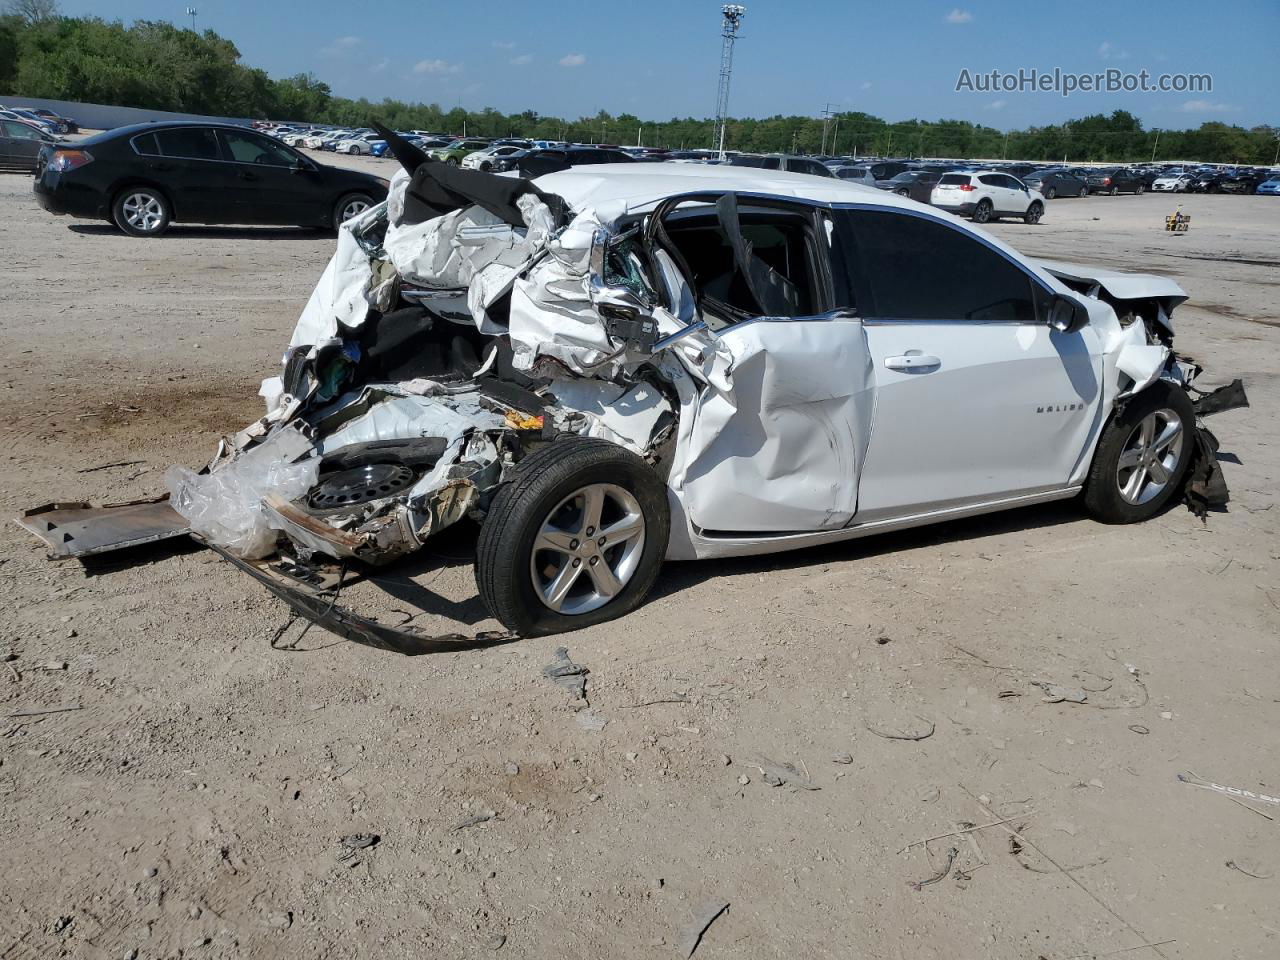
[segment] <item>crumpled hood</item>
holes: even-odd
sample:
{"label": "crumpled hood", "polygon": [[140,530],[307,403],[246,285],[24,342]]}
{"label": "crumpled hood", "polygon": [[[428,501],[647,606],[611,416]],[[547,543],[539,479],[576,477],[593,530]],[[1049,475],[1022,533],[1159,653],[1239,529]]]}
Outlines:
{"label": "crumpled hood", "polygon": [[1104,267],[1046,260],[1039,260],[1037,264],[1059,279],[1096,283],[1111,296],[1119,300],[1159,299],[1166,302],[1166,312],[1188,299],[1188,295],[1176,282],[1166,277],[1148,274],[1128,273]]}

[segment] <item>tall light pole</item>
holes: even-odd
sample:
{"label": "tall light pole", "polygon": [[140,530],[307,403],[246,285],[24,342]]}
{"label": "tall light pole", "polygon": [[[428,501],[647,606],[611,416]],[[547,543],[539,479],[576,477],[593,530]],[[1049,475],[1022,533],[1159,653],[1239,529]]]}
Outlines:
{"label": "tall light pole", "polygon": [[717,100],[716,125],[714,136],[714,143],[719,154],[719,158],[723,161],[734,44],[742,21],[745,15],[745,6],[738,4],[725,4],[722,8],[722,50]]}
{"label": "tall light pole", "polygon": [[186,9],[186,14],[191,17],[193,32],[196,32],[196,17],[198,12],[196,7],[192,6],[188,6]]}

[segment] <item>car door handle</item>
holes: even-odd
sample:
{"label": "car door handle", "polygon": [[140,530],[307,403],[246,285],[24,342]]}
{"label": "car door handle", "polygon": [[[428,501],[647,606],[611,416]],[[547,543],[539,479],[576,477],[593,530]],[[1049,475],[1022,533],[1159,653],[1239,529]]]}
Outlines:
{"label": "car door handle", "polygon": [[257,175],[248,171],[240,171],[238,175],[240,179],[248,181],[255,181],[259,179]]}
{"label": "car door handle", "polygon": [[905,371],[924,371],[941,366],[941,360],[935,356],[920,354],[909,354],[884,358],[885,367],[892,370]]}
{"label": "car door handle", "polygon": [[173,168],[171,164],[154,162],[152,162],[147,165],[149,169],[161,172],[171,171]]}

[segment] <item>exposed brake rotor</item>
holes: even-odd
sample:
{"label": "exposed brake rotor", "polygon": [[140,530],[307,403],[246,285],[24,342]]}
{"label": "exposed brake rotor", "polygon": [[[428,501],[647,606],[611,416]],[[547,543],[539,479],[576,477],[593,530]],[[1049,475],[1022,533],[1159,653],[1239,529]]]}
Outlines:
{"label": "exposed brake rotor", "polygon": [[364,465],[328,475],[313,490],[308,498],[309,506],[319,510],[332,510],[361,504],[391,496],[411,486],[414,479],[414,472],[404,465],[382,463]]}

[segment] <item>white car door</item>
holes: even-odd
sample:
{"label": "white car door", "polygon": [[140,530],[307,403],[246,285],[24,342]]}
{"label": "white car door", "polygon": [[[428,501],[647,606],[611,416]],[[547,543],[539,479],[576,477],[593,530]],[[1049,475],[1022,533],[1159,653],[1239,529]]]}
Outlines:
{"label": "white car door", "polygon": [[697,528],[717,532],[796,532],[840,529],[850,523],[857,508],[858,478],[866,448],[872,411],[870,363],[861,322],[831,308],[829,213],[823,208],[782,198],[742,197],[740,210],[733,195],[700,195],[702,205],[664,218],[666,234],[684,263],[679,265],[698,293],[700,317],[715,331],[714,341],[701,362],[704,384],[691,405],[693,415],[681,422],[681,462],[669,478]]}
{"label": "white car door", "polygon": [[859,489],[858,523],[1064,488],[1099,426],[1101,358],[1100,340],[1090,326],[1072,335],[1055,332],[1041,318],[1052,289],[1009,255],[973,232],[925,214],[871,207],[837,209],[836,233],[849,274],[852,297],[864,328],[874,373],[876,408]]}

